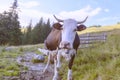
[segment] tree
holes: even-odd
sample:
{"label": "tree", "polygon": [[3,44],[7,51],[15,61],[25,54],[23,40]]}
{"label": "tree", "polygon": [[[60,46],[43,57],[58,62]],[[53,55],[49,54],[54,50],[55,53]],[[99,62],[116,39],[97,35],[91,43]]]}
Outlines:
{"label": "tree", "polygon": [[46,38],[50,32],[51,31],[50,22],[48,18],[46,25],[44,22],[42,29],[42,33],[41,31],[42,35],[41,33],[42,38],[41,42],[43,43]]}
{"label": "tree", "polygon": [[27,29],[26,32],[23,33],[22,42],[22,44],[32,44],[32,20],[31,20],[28,26],[27,25]]}
{"label": "tree", "polygon": [[21,44],[21,34],[22,34],[20,29],[21,25],[20,27],[20,22],[18,20],[17,3],[17,0],[16,0],[12,3],[14,4],[11,6],[9,11],[5,11],[1,14],[0,15],[1,15],[0,18],[0,44],[6,44],[13,45],[17,45]]}
{"label": "tree", "polygon": [[50,22],[48,18],[47,25],[44,21],[43,23],[43,19],[42,17],[38,23],[37,23],[32,31],[32,38],[33,42],[32,40],[33,44],[43,43],[47,36],[51,30],[50,26]]}
{"label": "tree", "polygon": [[120,24],[120,22],[117,22],[117,24]]}
{"label": "tree", "polygon": [[43,18],[40,19],[40,20],[35,26],[32,31],[32,38],[33,42],[32,40],[33,44],[37,44],[41,42],[41,35],[42,33],[41,32],[42,28],[41,30],[43,23]]}
{"label": "tree", "polygon": [[8,40],[9,40],[8,36],[7,29],[6,30],[4,26],[6,26],[7,22],[5,25],[4,22],[6,21],[4,16],[4,12],[3,14],[0,14],[0,45],[7,44]]}

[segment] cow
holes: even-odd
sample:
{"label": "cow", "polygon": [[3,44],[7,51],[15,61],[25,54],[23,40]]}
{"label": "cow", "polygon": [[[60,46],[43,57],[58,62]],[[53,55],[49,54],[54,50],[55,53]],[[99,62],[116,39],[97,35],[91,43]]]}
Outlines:
{"label": "cow", "polygon": [[[87,17],[82,21],[79,22],[73,19],[67,19],[63,20],[59,19],[54,15],[53,14],[54,18],[59,22],[53,24],[53,25],[52,29],[50,33],[44,42],[45,48],[46,50],[39,49],[39,51],[44,52],[47,56],[48,54],[48,61],[47,65],[44,70],[44,73],[49,65],[51,54],[54,59],[54,73],[53,80],[58,80],[59,78],[59,69],[61,66],[61,61],[60,63],[61,56],[65,58],[68,62],[68,71],[67,80],[72,80],[72,67],[75,56],[77,53],[78,48],[80,44],[80,40],[78,35],[76,31],[81,31],[86,29],[86,26],[82,24],[87,20],[88,17]],[[62,23],[64,24],[61,24]],[[52,54],[53,53],[55,54]]]}

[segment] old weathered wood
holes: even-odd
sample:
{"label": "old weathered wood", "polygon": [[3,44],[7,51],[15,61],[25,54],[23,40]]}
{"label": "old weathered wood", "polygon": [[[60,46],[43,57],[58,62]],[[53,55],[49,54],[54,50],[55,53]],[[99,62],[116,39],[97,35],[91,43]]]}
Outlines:
{"label": "old weathered wood", "polygon": [[79,34],[80,40],[80,44],[82,44],[78,47],[81,48],[86,48],[91,46],[99,42],[105,42],[107,38],[107,33],[103,32],[105,33],[88,33],[80,35]]}

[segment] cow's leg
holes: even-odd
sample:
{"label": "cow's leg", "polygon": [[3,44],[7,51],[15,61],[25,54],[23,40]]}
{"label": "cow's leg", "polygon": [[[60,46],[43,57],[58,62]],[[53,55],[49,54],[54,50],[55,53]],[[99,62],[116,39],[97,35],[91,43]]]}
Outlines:
{"label": "cow's leg", "polygon": [[48,56],[50,52],[50,51],[45,49],[39,48],[38,47],[38,51],[42,52],[44,55]]}
{"label": "cow's leg", "polygon": [[59,80],[59,69],[61,66],[60,60],[61,56],[61,51],[58,51],[56,57],[54,57],[54,75],[53,80]]}
{"label": "cow's leg", "polygon": [[43,71],[44,74],[48,68],[48,67],[50,63],[50,61],[51,55],[49,53],[47,63]]}
{"label": "cow's leg", "polygon": [[43,73],[45,73],[49,65],[51,56],[50,51],[45,49],[38,48],[39,51],[43,53],[43,54],[48,56],[47,64],[46,65],[43,71]]}
{"label": "cow's leg", "polygon": [[58,70],[59,70],[59,69],[61,66],[61,61],[60,63],[61,55],[61,51],[58,51],[57,56],[57,65],[56,66]]}
{"label": "cow's leg", "polygon": [[67,80],[72,80],[72,67],[75,56],[76,55],[72,55],[68,65],[69,71],[68,69],[68,73]]}
{"label": "cow's leg", "polygon": [[58,74],[57,63],[57,59],[54,58],[54,73],[53,80],[58,80],[59,75]]}

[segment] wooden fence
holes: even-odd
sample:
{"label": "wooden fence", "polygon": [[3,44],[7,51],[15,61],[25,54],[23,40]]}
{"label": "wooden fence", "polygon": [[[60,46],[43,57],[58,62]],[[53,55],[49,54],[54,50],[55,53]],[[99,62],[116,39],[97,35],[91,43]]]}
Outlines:
{"label": "wooden fence", "polygon": [[92,46],[97,43],[100,42],[105,42],[107,38],[107,33],[103,32],[105,33],[89,33],[83,34],[79,36],[80,38],[80,44],[79,48],[86,48]]}

